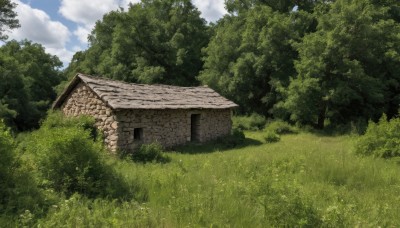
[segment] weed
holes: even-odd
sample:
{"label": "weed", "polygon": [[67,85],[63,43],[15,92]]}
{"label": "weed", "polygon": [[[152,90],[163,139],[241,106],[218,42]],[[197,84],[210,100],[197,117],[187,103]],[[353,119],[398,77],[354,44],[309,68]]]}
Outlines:
{"label": "weed", "polygon": [[281,120],[275,120],[275,121],[268,123],[265,129],[265,131],[270,131],[280,135],[283,134],[294,134],[299,132],[299,130],[295,127],[286,122],[285,122]]}
{"label": "weed", "polygon": [[155,142],[155,143],[141,145],[139,149],[136,151],[132,153],[132,160],[136,162],[140,162],[144,163],[151,162],[158,162],[165,163],[170,161],[170,158],[163,153],[163,149],[161,145],[161,144]]}
{"label": "weed", "polygon": [[395,118],[389,121],[388,121],[386,116],[384,115],[379,121],[378,123],[373,123],[371,120],[365,134],[359,138],[355,146],[355,151],[357,154],[370,155],[377,157],[385,158],[400,157],[400,118]]}
{"label": "weed", "polygon": [[254,113],[249,116],[235,116],[232,118],[233,124],[233,128],[237,128],[241,130],[251,130],[256,131],[254,130],[259,130],[263,129],[266,123],[267,122],[265,117],[255,113]]}
{"label": "weed", "polygon": [[280,136],[278,134],[273,131],[266,131],[264,134],[264,140],[268,143],[272,143],[280,141]]}

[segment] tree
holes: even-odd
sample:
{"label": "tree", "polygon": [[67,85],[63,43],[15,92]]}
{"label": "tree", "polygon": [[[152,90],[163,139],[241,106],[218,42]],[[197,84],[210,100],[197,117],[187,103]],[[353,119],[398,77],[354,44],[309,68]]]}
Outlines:
{"label": "tree", "polygon": [[301,58],[295,64],[298,76],[293,78],[287,90],[282,89],[282,93],[286,96],[285,101],[276,106],[285,108],[291,115],[291,120],[304,124],[315,125],[320,128],[324,128],[324,120],[329,119],[332,124],[344,123],[361,118],[377,120],[385,111],[390,117],[396,114],[400,103],[400,35],[400,25],[392,19],[392,15],[388,13],[391,7],[373,4],[368,0],[339,0],[330,5],[327,13],[317,13],[318,23],[317,32],[305,36],[302,41],[295,45]]}
{"label": "tree", "polygon": [[298,10],[303,10],[309,12],[313,11],[315,6],[321,3],[330,2],[334,0],[225,0],[226,7],[229,13],[242,13],[251,9],[257,6],[265,5],[271,7],[274,11],[278,11],[283,13],[292,11],[296,8]]}
{"label": "tree", "polygon": [[40,44],[35,44],[28,41],[16,42],[18,41],[10,41],[0,48],[0,79],[2,83],[0,83],[0,118],[4,118],[7,124],[21,130],[31,129],[38,126],[39,119],[43,118],[52,101],[57,97],[53,87],[60,83],[62,79],[59,69],[62,65],[61,61],[56,56],[48,55]]}
{"label": "tree", "polygon": [[88,50],[75,55],[72,63],[66,72],[70,76],[79,71],[86,73],[100,75],[119,80],[131,82],[172,84],[185,86],[198,84],[195,78],[202,67],[201,50],[208,42],[208,30],[205,20],[200,17],[200,13],[189,0],[142,0],[141,3],[131,5],[127,12],[121,10],[112,12],[104,16],[102,21],[97,23],[89,38],[90,46]]}
{"label": "tree", "polygon": [[8,30],[7,29],[7,28],[12,29],[20,27],[18,19],[16,19],[17,15],[14,9],[17,5],[9,0],[0,0],[0,40],[5,40],[9,37],[3,33]]}
{"label": "tree", "polygon": [[313,29],[312,25],[313,19],[310,14],[303,11],[288,13],[282,13],[275,11],[268,6],[262,5],[241,13],[237,16],[229,15],[220,20],[215,29],[215,33],[208,46],[204,51],[204,68],[200,75],[199,80],[239,104],[241,113],[256,112],[267,116],[275,103],[280,100],[276,89],[279,84],[288,85],[290,76],[295,74],[294,63],[297,53],[291,44],[295,40],[300,40],[304,33]]}

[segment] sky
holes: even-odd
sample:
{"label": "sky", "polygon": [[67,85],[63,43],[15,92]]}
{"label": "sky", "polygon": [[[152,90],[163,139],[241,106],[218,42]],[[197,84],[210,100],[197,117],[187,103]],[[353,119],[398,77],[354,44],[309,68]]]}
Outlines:
{"label": "sky", "polygon": [[[141,0],[11,0],[17,4],[16,10],[21,27],[8,32],[9,40],[14,39],[19,41],[25,39],[42,44],[45,48],[47,53],[58,56],[66,68],[75,52],[87,49],[88,47],[87,37],[93,28],[96,21],[101,19],[103,15],[120,7],[127,9],[129,2],[136,3]],[[215,22],[226,13],[224,6],[224,0],[192,0],[193,4],[202,12],[201,16],[209,22]]]}

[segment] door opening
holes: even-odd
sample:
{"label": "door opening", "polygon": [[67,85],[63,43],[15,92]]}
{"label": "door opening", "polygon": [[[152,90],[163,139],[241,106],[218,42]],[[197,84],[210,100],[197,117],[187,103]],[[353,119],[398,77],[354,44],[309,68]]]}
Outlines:
{"label": "door opening", "polygon": [[192,114],[191,117],[191,141],[199,141],[200,139],[200,114]]}

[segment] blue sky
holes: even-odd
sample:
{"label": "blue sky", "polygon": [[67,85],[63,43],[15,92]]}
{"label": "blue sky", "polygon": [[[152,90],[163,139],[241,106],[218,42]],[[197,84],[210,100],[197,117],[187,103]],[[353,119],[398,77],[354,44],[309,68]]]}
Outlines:
{"label": "blue sky", "polygon": [[[11,0],[18,4],[16,9],[21,26],[20,28],[10,31],[8,35],[12,39],[18,40],[27,39],[43,45],[48,53],[58,56],[64,62],[64,67],[67,66],[73,55],[77,51],[83,50],[88,47],[87,40],[87,36],[93,28],[96,21],[102,18],[104,14],[120,7],[127,8],[129,2],[135,3],[141,0],[49,0]],[[227,12],[224,8],[224,0],[191,0],[202,13],[202,17],[210,22],[214,22],[223,16]]]}

